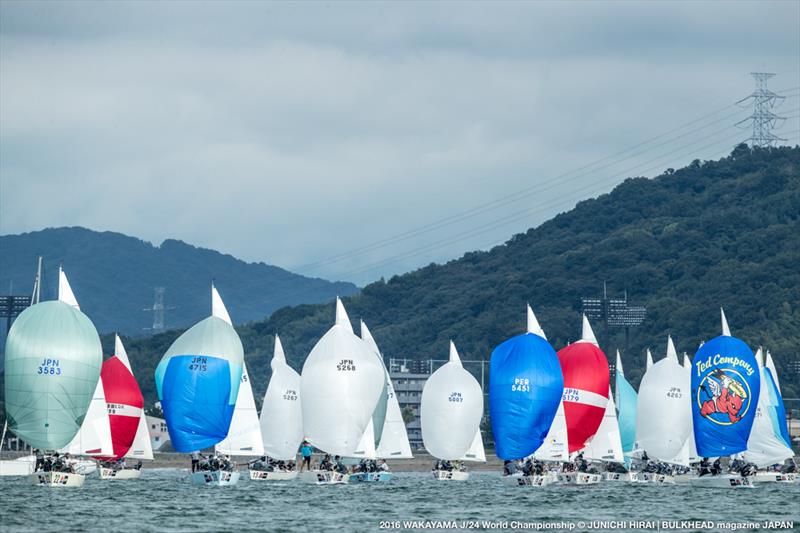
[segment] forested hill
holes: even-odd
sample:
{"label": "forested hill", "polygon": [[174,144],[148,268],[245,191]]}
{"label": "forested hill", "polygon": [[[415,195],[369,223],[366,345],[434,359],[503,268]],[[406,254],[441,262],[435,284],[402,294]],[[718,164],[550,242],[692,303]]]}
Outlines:
{"label": "forested hill", "polygon": [[264,263],[249,263],[212,250],[195,247],[178,240],[166,240],[160,246],[118,233],[93,231],[78,227],[49,229],[17,235],[0,236],[0,287],[4,295],[12,283],[16,294],[30,294],[35,274],[37,255],[44,255],[43,299],[57,297],[57,266],[63,262],[71,284],[82,308],[92,319],[100,332],[120,331],[133,336],[147,335],[153,321],[153,314],[144,310],[154,304],[154,286],[165,287],[164,300],[167,307],[165,325],[169,328],[185,327],[206,316],[210,308],[210,282],[214,278],[234,321],[241,323],[262,319],[278,308],[289,305],[330,301],[338,294],[353,294],[358,288],[349,283],[332,283],[325,280],[304,277]]}
{"label": "forested hill", "polygon": [[[776,361],[785,397],[798,396],[797,375],[790,374],[790,361],[798,360],[800,337],[800,148],[755,149],[739,146],[730,156],[718,161],[698,162],[652,179],[631,177],[608,194],[578,204],[575,208],[486,252],[472,252],[446,264],[429,266],[407,274],[371,284],[344,302],[354,324],[363,316],[386,357],[447,358],[448,339],[454,339],[464,359],[489,358],[493,346],[525,329],[525,304],[530,301],[556,350],[580,335],[580,297],[600,295],[606,279],[611,295],[621,296],[626,289],[630,300],[647,306],[647,320],[631,334],[630,348],[623,356],[626,373],[637,385],[645,362],[644,349],[650,345],[657,359],[664,356],[667,333],[671,333],[679,351],[693,353],[700,342],[720,334],[719,306],[725,308],[733,334],[752,345],[769,347]],[[279,310],[267,320],[238,328],[245,344],[247,363],[258,395],[265,387],[274,333],[279,332],[291,364],[298,370],[313,345],[333,322],[334,305],[301,305]],[[154,398],[153,368],[178,332],[172,332],[129,344],[129,353],[150,401]],[[624,345],[624,332],[613,329],[608,352]]]}

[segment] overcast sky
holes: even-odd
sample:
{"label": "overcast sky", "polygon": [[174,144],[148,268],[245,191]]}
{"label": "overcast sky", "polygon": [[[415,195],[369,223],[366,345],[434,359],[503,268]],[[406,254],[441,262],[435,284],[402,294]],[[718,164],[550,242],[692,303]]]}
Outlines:
{"label": "overcast sky", "polygon": [[[789,117],[781,129],[792,144],[798,142],[798,110],[800,19],[799,2],[607,2],[421,3],[127,2],[14,2],[0,1],[0,234],[71,225],[122,232],[157,243],[170,237],[307,274],[364,283],[500,242],[634,175],[656,175],[665,168],[721,156],[748,133],[732,124],[748,115],[747,109],[728,106],[752,91],[751,70],[778,72],[769,87],[789,90],[779,110]],[[622,151],[681,126],[685,127],[619,155]]]}

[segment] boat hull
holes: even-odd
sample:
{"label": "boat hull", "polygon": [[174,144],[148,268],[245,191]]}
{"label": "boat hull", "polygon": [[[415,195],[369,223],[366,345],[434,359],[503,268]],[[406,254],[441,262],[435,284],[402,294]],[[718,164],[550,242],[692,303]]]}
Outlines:
{"label": "boat hull", "polygon": [[297,470],[289,471],[269,471],[249,470],[250,479],[256,481],[287,481],[295,479],[299,476]]}
{"label": "boat hull", "polygon": [[113,480],[126,480],[137,479],[141,477],[141,470],[130,468],[114,470],[115,469],[101,467],[99,470],[100,475],[100,479]]}
{"label": "boat hull", "polygon": [[59,487],[83,487],[85,480],[85,475],[77,473],[59,472],[49,472],[37,472],[28,476],[33,485]]}
{"label": "boat hull", "polygon": [[568,485],[574,485],[579,486],[599,484],[602,476],[599,474],[583,472],[567,472],[567,473],[558,473],[558,480],[561,484]]}
{"label": "boat hull", "polygon": [[643,473],[642,475],[643,481],[653,483],[671,484],[675,484],[675,480],[674,476],[662,474],[652,473]]}
{"label": "boat hull", "polygon": [[348,484],[350,475],[331,471],[316,471],[308,471],[300,473],[298,476],[301,482],[309,484],[324,485],[329,485]]}
{"label": "boat hull", "polygon": [[753,488],[753,484],[751,479],[737,475],[724,475],[709,475],[693,478],[689,481],[693,487],[704,488]]}
{"label": "boat hull", "polygon": [[750,478],[755,483],[795,483],[797,480],[797,473],[764,472],[759,472]]}
{"label": "boat hull", "polygon": [[0,476],[25,476],[33,474],[35,466],[35,456],[27,456],[13,460],[0,460]]}
{"label": "boat hull", "polygon": [[79,473],[85,475],[89,475],[97,471],[97,463],[92,460],[79,460],[71,462],[72,467],[76,473]]}
{"label": "boat hull", "polygon": [[365,482],[375,482],[386,483],[390,482],[394,475],[390,472],[360,472],[358,473],[350,474],[350,481],[362,483]]}
{"label": "boat hull", "polygon": [[469,478],[469,472],[461,471],[434,470],[433,475],[436,480],[465,481]]}
{"label": "boat hull", "polygon": [[623,473],[611,472],[605,472],[603,477],[603,481],[612,482],[640,482],[640,477],[638,472],[627,472]]}
{"label": "boat hull", "polygon": [[191,474],[191,481],[194,486],[230,486],[238,484],[240,473],[236,471],[231,472],[225,471],[199,471]]}
{"label": "boat hull", "polygon": [[527,486],[540,487],[550,485],[553,481],[552,477],[546,474],[538,475],[531,475],[513,474],[515,475],[503,476],[502,481],[507,484],[517,486]]}

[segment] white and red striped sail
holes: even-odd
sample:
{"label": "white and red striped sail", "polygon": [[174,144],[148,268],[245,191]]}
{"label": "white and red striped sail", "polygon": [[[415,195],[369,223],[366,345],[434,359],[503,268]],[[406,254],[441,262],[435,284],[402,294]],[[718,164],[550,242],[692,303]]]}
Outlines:
{"label": "white and red striped sail", "polygon": [[104,362],[101,371],[101,378],[107,402],[113,448],[113,456],[116,460],[126,455],[134,442],[143,412],[143,397],[137,382],[132,373],[128,359],[121,341],[117,335],[115,350],[116,354]]}
{"label": "white and red striped sail", "polygon": [[565,347],[557,353],[560,362],[564,380],[563,404],[567,427],[569,454],[585,447],[587,443],[596,433],[603,419],[608,400],[610,376],[608,363],[605,355],[598,345],[587,318],[583,316],[583,331],[581,340]]}

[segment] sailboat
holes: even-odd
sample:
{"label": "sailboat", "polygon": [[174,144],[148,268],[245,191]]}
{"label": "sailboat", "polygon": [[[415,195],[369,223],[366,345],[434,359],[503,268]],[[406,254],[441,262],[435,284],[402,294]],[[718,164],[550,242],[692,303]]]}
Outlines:
{"label": "sailboat", "polygon": [[[241,340],[232,325],[230,317],[216,288],[211,284],[212,314],[189,329],[174,341],[162,358],[155,371],[155,379],[158,395],[161,402],[172,446],[178,452],[189,453],[215,445],[225,439],[229,432],[241,381],[244,361]],[[191,474],[191,484],[225,486],[237,484],[240,472],[219,469],[198,471]]]}
{"label": "sailboat", "polygon": [[[326,453],[343,457],[352,457],[372,420],[375,408],[385,390],[384,369],[372,351],[354,332],[342,302],[337,297],[335,323],[316,344],[306,360],[301,373],[301,391],[304,432],[307,442]],[[315,470],[299,474],[300,481],[316,484],[338,484],[349,482],[349,475],[344,472]]]}
{"label": "sailboat", "polygon": [[[115,335],[115,344],[114,355],[103,363],[101,378],[106,397],[113,450],[112,455],[100,458],[114,460],[132,458],[153,460],[152,449],[147,431],[143,396],[134,375],[125,349],[119,335]],[[141,462],[137,465],[122,468],[100,465],[100,478],[114,480],[138,479],[141,475]],[[143,430],[146,438],[137,442],[137,438]]]}
{"label": "sailboat", "polygon": [[[695,441],[698,454],[703,457],[713,457],[728,456],[745,451],[753,425],[759,400],[761,380],[757,362],[751,349],[741,340],[732,336],[723,310],[721,308],[722,335],[705,343],[699,348],[692,361],[691,386],[691,403]],[[747,477],[736,474],[701,475],[691,480],[692,486],[712,488],[727,488],[752,487],[752,481]]]}
{"label": "sailboat", "polygon": [[[620,353],[618,349],[616,353],[615,380],[615,393],[617,412],[617,419],[619,428],[620,442],[626,468],[630,468],[630,457],[634,449],[636,441],[636,424],[638,395],[625,377]],[[603,478],[607,481],[638,481],[638,472],[629,471],[625,472],[606,472]]]}
{"label": "sailboat", "polygon": [[[780,464],[794,456],[786,420],[786,415],[781,395],[771,369],[762,363],[762,348],[758,348],[756,357],[761,375],[760,391],[754,422],[747,444],[747,449],[740,454],[741,458],[750,463],[754,464],[761,470],[776,464]],[[796,481],[796,473],[788,473],[764,471],[759,471],[752,478],[752,482],[774,482],[791,483]]]}
{"label": "sailboat", "polygon": [[[262,411],[259,419],[264,452],[270,458],[282,461],[294,461],[299,447],[303,439],[303,428],[300,392],[301,380],[300,375],[287,364],[282,344],[278,335],[276,335],[271,366],[272,374],[262,402]],[[284,481],[296,478],[298,474],[296,469],[283,471],[275,470],[271,471],[250,469],[250,478],[254,480],[275,481]]]}
{"label": "sailboat", "polygon": [[[454,461],[461,461],[474,445],[476,438],[480,438],[479,427],[483,412],[483,396],[480,386],[473,376],[463,368],[455,344],[451,340],[449,361],[433,373],[427,380],[423,388],[420,407],[422,438],[426,449],[433,457],[447,462]],[[436,480],[468,480],[469,473],[455,465],[451,468],[440,468],[438,464],[432,472]]]}
{"label": "sailboat", "polygon": [[[655,363],[644,375],[640,384],[637,409],[636,430],[637,439],[641,448],[651,458],[670,464],[689,467],[688,449],[686,442],[690,435],[692,416],[689,400],[689,377],[684,368],[679,364],[672,337],[668,336],[666,357]],[[642,473],[641,477],[645,481],[675,483],[674,477],[670,475],[654,473]]]}
{"label": "sailboat", "polygon": [[[411,451],[405,426],[391,379],[383,361],[383,357],[372,335],[365,322],[362,319],[360,325],[361,337],[380,362],[384,372],[385,388],[370,422],[355,453],[355,458],[374,459],[404,459],[413,457]],[[350,474],[350,480],[358,482],[389,482],[394,475],[388,471],[360,472]]]}
{"label": "sailboat", "polygon": [[[72,301],[57,300],[38,303],[24,310],[15,320],[7,336],[5,352],[5,408],[10,431],[30,445],[47,453],[58,450],[68,445],[78,433],[89,408],[100,377],[102,362],[102,349],[97,331],[89,318],[76,307],[73,294]],[[85,474],[68,471],[42,471],[30,475],[31,482],[38,485],[55,486],[83,486]],[[66,280],[65,273],[60,269],[58,278]],[[67,296],[59,290],[59,298]]]}
{"label": "sailboat", "polygon": [[[564,385],[559,361],[555,351],[549,343],[532,310],[528,304],[527,331],[503,342],[494,349],[490,357],[489,408],[497,457],[506,461],[516,461],[530,457],[543,445],[561,404]],[[504,482],[522,486],[545,486],[553,479],[544,472],[527,474],[520,472],[503,477]]]}
{"label": "sailboat", "polygon": [[229,430],[225,439],[214,446],[215,452],[221,453],[230,456],[260,457],[264,455],[264,449],[260,423],[250,380],[247,370],[246,362],[242,362],[242,375],[236,402]]}
{"label": "sailboat", "polygon": [[[564,382],[563,401],[568,433],[568,450],[570,454],[582,451],[597,433],[606,415],[610,392],[610,376],[608,363],[605,355],[599,346],[588,320],[584,314],[582,318],[582,335],[580,340],[563,348],[557,353],[561,366]],[[565,472],[558,475],[561,483],[584,485],[599,483],[602,475],[588,472]]]}

